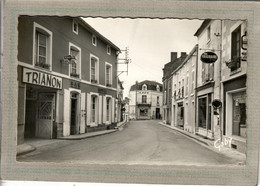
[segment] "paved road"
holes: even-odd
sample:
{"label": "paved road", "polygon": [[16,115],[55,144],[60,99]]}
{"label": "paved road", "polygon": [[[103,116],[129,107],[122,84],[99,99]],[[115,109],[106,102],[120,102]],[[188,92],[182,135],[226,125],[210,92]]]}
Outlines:
{"label": "paved road", "polygon": [[200,165],[212,165],[237,164],[236,160],[214,152],[202,145],[173,130],[158,124],[158,121],[144,120],[146,121],[132,121],[125,125],[124,130],[101,136],[99,136],[82,140],[68,141],[64,144],[51,149],[46,148],[43,150],[39,150],[29,154],[19,157],[17,161],[67,162],[90,163],[92,162],[105,163],[131,163],[160,164]]}

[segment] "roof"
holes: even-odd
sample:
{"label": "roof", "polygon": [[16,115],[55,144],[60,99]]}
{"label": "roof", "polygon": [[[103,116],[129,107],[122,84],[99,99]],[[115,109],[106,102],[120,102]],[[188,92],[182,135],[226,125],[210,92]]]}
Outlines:
{"label": "roof", "polygon": [[197,36],[197,38],[208,25],[211,20],[212,19],[205,19],[202,23],[200,27],[198,29],[194,35],[195,36]]}
{"label": "roof", "polygon": [[79,17],[76,17],[78,18],[74,18],[76,19],[88,30],[90,31],[99,38],[105,42],[111,47],[120,52],[121,52],[120,48],[118,47],[108,39],[101,34],[86,22],[83,18]]}
{"label": "roof", "polygon": [[147,90],[152,90],[156,91],[157,90],[156,88],[158,84],[160,87],[160,91],[162,91],[162,84],[155,81],[145,80],[146,81],[138,82],[138,88],[136,88],[136,84],[132,85],[130,89],[130,91],[141,90],[142,90],[143,83],[144,84],[148,85],[147,86]]}

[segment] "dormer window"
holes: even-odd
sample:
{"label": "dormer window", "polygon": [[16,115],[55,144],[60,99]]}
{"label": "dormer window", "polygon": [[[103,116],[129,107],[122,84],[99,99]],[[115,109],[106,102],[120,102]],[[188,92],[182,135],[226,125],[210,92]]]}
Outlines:
{"label": "dormer window", "polygon": [[75,34],[78,34],[78,23],[74,20],[73,19],[72,29]]}
{"label": "dormer window", "polygon": [[97,46],[97,39],[95,35],[92,35],[92,44],[95,46]]}
{"label": "dormer window", "polygon": [[142,87],[142,90],[147,90],[147,85],[145,83]]}
{"label": "dormer window", "polygon": [[158,84],[156,87],[157,92],[158,91],[160,91],[160,88]]}
{"label": "dormer window", "polygon": [[111,48],[108,44],[107,46],[107,54],[110,55],[111,53]]}

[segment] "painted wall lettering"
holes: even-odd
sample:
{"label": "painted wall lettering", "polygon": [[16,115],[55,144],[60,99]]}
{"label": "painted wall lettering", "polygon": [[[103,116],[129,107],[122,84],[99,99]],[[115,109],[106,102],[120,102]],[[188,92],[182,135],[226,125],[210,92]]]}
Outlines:
{"label": "painted wall lettering", "polygon": [[33,70],[25,68],[23,70],[23,82],[26,83],[33,84],[41,86],[49,87],[57,89],[62,89],[62,78],[55,76],[46,73]]}

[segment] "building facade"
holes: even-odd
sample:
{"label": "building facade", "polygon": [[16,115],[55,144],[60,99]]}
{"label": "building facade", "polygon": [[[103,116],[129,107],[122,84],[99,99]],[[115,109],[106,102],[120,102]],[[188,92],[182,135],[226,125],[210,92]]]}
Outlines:
{"label": "building facade", "polygon": [[118,120],[116,108],[117,96],[117,57],[120,49],[80,18],[60,17],[26,17],[21,16],[18,20],[18,79],[19,84],[18,109],[18,144],[23,143],[24,138],[36,137],[47,138],[54,138],[85,133],[97,130],[112,128]]}
{"label": "building facade", "polygon": [[171,73],[173,82],[172,86],[173,88],[172,96],[173,94],[172,103],[172,120],[171,125],[182,129],[189,132],[194,133],[195,131],[195,88],[195,84],[197,57],[198,47],[196,45],[181,64]]}
{"label": "building facade", "polygon": [[162,84],[152,81],[150,81],[146,80],[131,86],[129,94],[129,119],[161,119],[163,111],[162,110],[163,97],[162,88]]}
{"label": "building facade", "polygon": [[172,121],[172,99],[173,93],[172,95],[173,86],[172,88],[173,83],[172,74],[171,74],[184,60],[187,56],[186,52],[181,52],[181,55],[178,59],[177,54],[177,52],[171,52],[171,61],[164,65],[163,72],[163,76],[162,80],[163,84],[163,122],[170,125]]}

